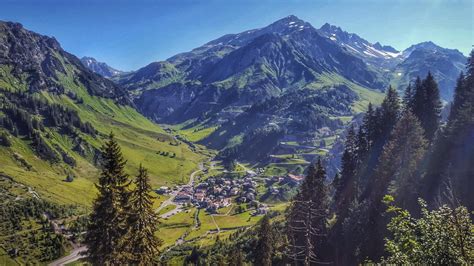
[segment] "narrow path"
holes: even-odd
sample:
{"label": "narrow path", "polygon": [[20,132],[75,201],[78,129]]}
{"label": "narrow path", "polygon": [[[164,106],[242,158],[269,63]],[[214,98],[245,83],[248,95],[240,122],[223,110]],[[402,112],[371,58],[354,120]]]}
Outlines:
{"label": "narrow path", "polygon": [[213,215],[211,215],[211,217],[213,221],[214,225],[215,224],[217,231],[217,233],[220,233],[220,229],[218,225],[215,220]]}
{"label": "narrow path", "polygon": [[56,266],[65,265],[69,263],[73,262],[85,257],[85,255],[81,255],[80,253],[84,251],[86,251],[86,247],[84,246],[73,249],[72,252],[70,254],[57,260],[50,263],[49,266]]}

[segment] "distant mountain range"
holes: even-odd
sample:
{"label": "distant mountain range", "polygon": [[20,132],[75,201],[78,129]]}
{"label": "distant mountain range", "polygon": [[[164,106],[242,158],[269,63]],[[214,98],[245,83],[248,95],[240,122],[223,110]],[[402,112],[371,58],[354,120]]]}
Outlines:
{"label": "distant mountain range", "polygon": [[121,74],[125,73],[124,72],[111,67],[105,63],[103,62],[98,62],[95,58],[89,57],[83,57],[80,59],[84,66],[88,68],[92,71],[104,77],[109,78]]}
{"label": "distant mountain range", "polygon": [[[280,139],[297,134],[308,138],[308,127],[297,127],[294,121],[304,121],[308,116],[318,121],[317,126],[311,130],[329,125],[333,128],[341,125],[327,121],[338,121],[337,117],[350,115],[361,111],[369,101],[376,103],[387,86],[392,85],[402,90],[419,75],[423,77],[431,70],[439,84],[442,97],[447,101],[451,100],[455,82],[466,61],[465,55],[456,50],[445,49],[429,42],[414,45],[404,51],[399,51],[389,45],[373,44],[354,33],[348,33],[336,26],[325,24],[318,29],[295,16],[288,16],[265,27],[223,36],[191,51],[173,56],[165,61],[152,63],[136,71],[115,76],[114,81],[131,92],[134,101],[141,112],[155,121],[174,124],[194,121],[188,127],[198,126],[203,127],[217,126],[217,130],[202,142],[220,150],[235,145],[230,139],[242,139],[256,129],[269,126],[282,131]],[[286,99],[294,99],[301,104],[302,98],[316,100],[306,103],[307,109],[303,114],[293,107],[271,111],[257,107],[273,102],[282,102]]]}
{"label": "distant mountain range", "polygon": [[[288,140],[304,141],[309,146],[316,146],[322,139],[343,129],[344,120],[364,110],[369,102],[379,103],[386,88],[390,85],[402,90],[419,75],[423,77],[431,70],[439,84],[443,100],[451,100],[456,80],[467,58],[458,51],[440,47],[431,42],[416,44],[403,51],[378,43],[372,43],[353,33],[348,33],[336,26],[327,24],[318,29],[295,16],[288,16],[262,28],[249,30],[236,34],[227,34],[189,52],[178,54],[164,61],[152,63],[134,72],[122,72],[90,57],[81,58],[81,65],[106,78],[99,83],[92,82],[87,88],[103,97],[120,97],[121,102],[132,103],[144,115],[160,123],[185,125],[189,129],[213,129],[199,141],[211,147],[246,158],[257,153],[253,148],[259,147],[258,142],[271,134],[272,143],[264,145],[270,149],[255,157],[261,158],[288,148],[279,144]],[[61,71],[60,64],[52,62],[49,77],[56,75],[56,67]],[[110,83],[111,90],[100,88],[101,84],[108,84],[111,80],[119,86]],[[49,78],[33,86],[42,86],[51,82]],[[92,75],[84,70],[78,75]]]}
{"label": "distant mountain range", "polygon": [[384,76],[385,81],[400,89],[405,87],[418,76],[422,77],[426,76],[429,70],[434,75],[439,85],[442,98],[447,101],[451,101],[453,94],[453,90],[460,72],[464,69],[466,58],[459,50],[443,48],[429,41],[413,45],[403,51],[398,51],[390,46],[383,46],[378,42],[373,44],[355,34],[345,32],[340,28],[326,23],[318,30],[321,34],[332,40],[352,54],[364,60],[368,65],[373,67]]}

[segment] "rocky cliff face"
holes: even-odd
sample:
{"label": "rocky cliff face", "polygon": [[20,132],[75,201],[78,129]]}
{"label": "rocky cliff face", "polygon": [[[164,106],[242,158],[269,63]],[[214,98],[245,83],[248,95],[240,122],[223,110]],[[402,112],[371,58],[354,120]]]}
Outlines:
{"label": "rocky cliff face", "polygon": [[68,65],[74,66],[75,70],[75,82],[84,84],[90,94],[113,99],[123,104],[133,104],[130,100],[127,92],[116,85],[112,82],[90,71],[82,65],[81,61],[76,57],[64,51],[59,44],[54,38],[41,35],[24,29],[20,23],[0,22],[0,65],[11,68],[11,74],[22,79],[26,79],[29,91],[33,92],[44,90],[60,94],[65,92],[65,87],[59,83],[61,75],[65,75],[68,70]]}

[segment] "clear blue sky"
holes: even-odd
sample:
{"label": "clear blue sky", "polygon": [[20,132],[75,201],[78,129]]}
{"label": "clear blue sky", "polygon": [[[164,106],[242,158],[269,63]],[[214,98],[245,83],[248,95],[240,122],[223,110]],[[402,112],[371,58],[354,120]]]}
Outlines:
{"label": "clear blue sky", "polygon": [[322,0],[318,1],[288,0],[284,1],[276,0],[206,0],[133,1],[51,0],[0,0],[0,20],[21,22],[27,28],[43,34],[56,37],[60,42],[64,49],[80,57],[87,55],[92,56],[121,70],[134,70],[154,61],[163,60],[177,53],[188,51],[222,35],[265,26],[276,20],[291,14],[295,15],[318,28],[326,22],[339,26],[347,31],[356,33],[370,41],[391,45],[398,49],[404,49],[415,43],[430,40],[444,47],[460,49],[466,56],[474,43],[473,30],[473,16],[474,10],[472,0]]}

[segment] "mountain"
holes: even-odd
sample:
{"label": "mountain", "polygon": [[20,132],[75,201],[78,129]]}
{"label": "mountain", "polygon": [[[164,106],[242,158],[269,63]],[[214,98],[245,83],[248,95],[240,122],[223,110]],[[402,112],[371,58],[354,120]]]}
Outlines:
{"label": "mountain", "polygon": [[140,163],[149,169],[153,185],[180,183],[181,177],[196,167],[201,158],[191,147],[179,141],[136,111],[127,91],[86,68],[79,59],[63,50],[58,42],[53,38],[31,32],[18,23],[0,22],[0,176],[8,178],[37,192],[39,196],[52,202],[90,205],[95,195],[94,183],[99,173],[98,167],[99,151],[105,137],[112,131],[122,147],[124,155],[128,160],[127,173],[134,174]]}
{"label": "mountain", "polygon": [[362,59],[383,77],[384,81],[389,83],[402,90],[411,82],[415,80],[417,76],[424,77],[431,71],[439,85],[442,98],[446,101],[451,101],[453,96],[453,90],[460,72],[464,70],[464,66],[467,59],[462,53],[454,49],[443,48],[430,41],[413,45],[403,51],[398,51],[394,48],[387,45],[383,46],[377,42],[374,44],[353,33],[349,33],[336,26],[326,23],[318,30],[322,35],[333,41],[352,54]]}
{"label": "mountain", "polygon": [[124,73],[124,72],[111,67],[105,63],[103,62],[98,62],[95,58],[89,57],[83,57],[80,59],[83,65],[95,73],[107,78],[110,78],[117,75]]}
{"label": "mountain", "polygon": [[465,71],[465,64],[467,59],[459,50],[443,48],[431,42],[424,42],[411,46],[402,52],[403,61],[399,63],[391,70],[390,79],[391,83],[402,88],[407,86],[409,82],[415,80],[417,76],[425,77],[429,71],[432,73],[439,85],[441,97],[446,101],[451,101],[453,97],[454,87],[461,71]]}
{"label": "mountain", "polygon": [[[120,85],[130,91],[139,110],[156,121],[173,124],[187,123],[187,127],[214,128],[215,132],[200,141],[214,148],[221,149],[234,145],[236,139],[240,141],[253,134],[257,128],[276,128],[283,133],[275,143],[291,135],[308,135],[307,127],[296,126],[296,121],[304,120],[303,114],[315,120],[309,126],[312,130],[330,125],[332,129],[343,126],[337,117],[351,115],[354,107],[361,108],[370,101],[376,102],[384,85],[379,74],[363,61],[322,35],[312,26],[294,16],[288,16],[265,27],[223,36],[191,51],[174,56],[163,62],[155,62],[134,72],[119,76],[117,80]],[[275,101],[279,103],[288,97],[295,99],[295,103],[280,110],[271,111],[257,106]],[[296,102],[304,103],[304,98],[308,98],[306,113],[297,111]],[[246,124],[244,117],[252,115],[252,125]],[[345,105],[332,99],[344,99]]]}
{"label": "mountain", "polygon": [[372,65],[377,68],[388,68],[401,61],[401,57],[402,53],[390,46],[383,46],[378,42],[373,44],[356,34],[347,32],[336,26],[326,23],[319,29],[319,33],[337,44],[350,53],[362,59],[370,65]]}
{"label": "mountain", "polygon": [[[289,151],[280,144],[288,139],[304,142],[314,147],[322,138],[322,134],[313,134],[319,129],[329,127],[333,133],[341,129],[341,121],[363,110],[368,102],[378,103],[381,93],[390,84],[402,91],[418,75],[424,77],[430,70],[439,83],[442,97],[447,101],[451,100],[454,83],[465,62],[465,57],[457,51],[442,48],[431,43],[424,43],[412,46],[404,51],[399,51],[388,45],[372,43],[353,33],[348,33],[339,27],[325,23],[319,30],[295,16],[288,16],[262,28],[254,29],[235,34],[227,34],[189,52],[181,53],[161,62],[154,62],[136,71],[114,77],[118,84],[129,91],[138,109],[145,115],[161,123],[186,125],[185,129],[207,129],[207,135],[199,139],[202,143],[219,150],[233,148],[236,155],[234,146],[256,147],[250,143],[242,143],[251,140],[248,136],[254,136],[256,130],[266,128],[265,133],[276,131],[280,132],[273,142],[273,148],[267,155]],[[284,107],[280,102],[287,98],[296,100],[294,104],[301,103],[303,98],[308,98],[306,112],[298,112],[297,108]],[[256,106],[277,103],[282,109],[275,112]],[[312,120],[306,127],[296,127],[297,121]],[[244,153],[243,157],[249,158],[249,153]],[[333,99],[343,99],[337,103]]]}

